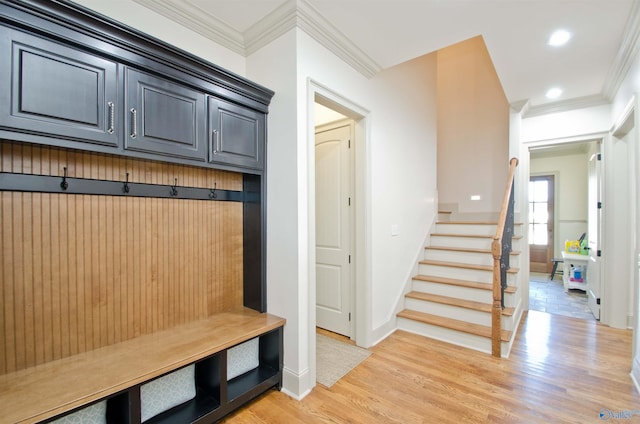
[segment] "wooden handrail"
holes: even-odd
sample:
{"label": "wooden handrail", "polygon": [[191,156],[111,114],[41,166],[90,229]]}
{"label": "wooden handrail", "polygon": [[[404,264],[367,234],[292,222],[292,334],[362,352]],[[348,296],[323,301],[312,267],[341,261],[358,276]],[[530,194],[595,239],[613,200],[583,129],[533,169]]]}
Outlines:
{"label": "wooden handrail", "polygon": [[496,357],[501,357],[501,338],[502,326],[501,322],[502,312],[502,297],[500,263],[502,255],[502,241],[514,179],[515,169],[519,162],[517,158],[511,158],[506,188],[501,208],[495,236],[493,238],[491,248],[493,259],[493,294],[492,317],[492,355]]}

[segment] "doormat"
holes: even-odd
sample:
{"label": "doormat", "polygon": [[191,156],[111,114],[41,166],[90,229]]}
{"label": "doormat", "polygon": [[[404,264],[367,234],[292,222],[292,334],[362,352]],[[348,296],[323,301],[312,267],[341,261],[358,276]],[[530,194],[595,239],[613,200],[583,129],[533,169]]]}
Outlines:
{"label": "doormat", "polygon": [[352,345],[344,343],[320,334],[316,334],[317,338],[316,379],[318,383],[328,388],[330,387],[359,364],[372,353],[368,350]]}

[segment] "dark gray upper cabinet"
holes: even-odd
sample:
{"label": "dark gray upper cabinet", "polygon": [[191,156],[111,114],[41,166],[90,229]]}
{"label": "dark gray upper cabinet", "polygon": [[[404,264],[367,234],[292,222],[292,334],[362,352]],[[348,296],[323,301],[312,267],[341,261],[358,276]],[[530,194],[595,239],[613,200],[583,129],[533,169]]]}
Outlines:
{"label": "dark gray upper cabinet", "polygon": [[265,130],[266,114],[229,103],[214,97],[209,97],[209,162],[239,166],[259,170],[264,168]]}
{"label": "dark gray upper cabinet", "polygon": [[265,166],[266,116],[274,92],[200,58],[99,15],[68,0],[0,0],[0,139],[50,145],[151,160],[155,160],[262,175]]}
{"label": "dark gray upper cabinet", "polygon": [[116,110],[118,105],[117,74],[118,65],[114,62],[79,50],[8,28],[0,27],[0,126],[15,128],[39,134],[53,135],[66,139],[105,145],[118,146],[119,135]]}
{"label": "dark gray upper cabinet", "polygon": [[125,149],[205,161],[206,154],[205,131],[206,126],[205,103],[205,95],[186,86],[132,69],[127,69],[126,73],[125,138]]}

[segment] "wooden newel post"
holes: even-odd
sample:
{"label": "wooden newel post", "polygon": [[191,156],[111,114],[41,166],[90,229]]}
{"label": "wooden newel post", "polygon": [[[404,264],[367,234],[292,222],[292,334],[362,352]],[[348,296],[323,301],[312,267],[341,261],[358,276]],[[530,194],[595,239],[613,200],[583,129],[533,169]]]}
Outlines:
{"label": "wooden newel post", "polygon": [[501,357],[501,331],[502,327],[501,323],[502,311],[502,302],[501,283],[500,278],[501,274],[500,269],[500,264],[502,253],[502,243],[500,238],[494,237],[491,248],[493,259],[493,285],[492,324],[492,355],[496,357]]}

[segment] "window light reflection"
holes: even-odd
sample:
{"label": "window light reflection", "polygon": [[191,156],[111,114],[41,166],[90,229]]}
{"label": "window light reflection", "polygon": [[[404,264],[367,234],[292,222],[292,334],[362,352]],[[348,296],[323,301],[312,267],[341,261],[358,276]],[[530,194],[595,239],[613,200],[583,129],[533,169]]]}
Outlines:
{"label": "window light reflection", "polygon": [[536,315],[535,325],[528,325],[525,335],[527,350],[527,357],[530,362],[544,362],[549,354],[548,342],[550,337],[550,314],[541,313]]}

